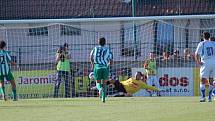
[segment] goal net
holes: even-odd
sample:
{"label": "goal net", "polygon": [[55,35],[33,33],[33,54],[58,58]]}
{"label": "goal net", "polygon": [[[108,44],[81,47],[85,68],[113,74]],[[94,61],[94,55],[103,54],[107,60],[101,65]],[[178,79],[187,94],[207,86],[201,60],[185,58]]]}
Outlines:
{"label": "goal net", "polygon": [[[59,82],[56,67],[56,63],[55,58],[57,50],[65,43],[69,44],[70,65],[71,69],[69,72],[68,83],[70,84],[65,87],[65,79],[62,78],[58,94],[58,97],[65,97],[65,91],[69,89],[69,97],[94,97],[98,95],[97,90],[95,90],[95,82],[89,79],[88,75],[92,71],[91,68],[89,58],[90,51],[97,45],[97,39],[101,37],[105,37],[107,41],[107,46],[110,47],[113,52],[114,58],[114,63],[110,70],[110,78],[116,80],[123,81],[133,76],[136,71],[141,71],[145,73],[143,66],[144,62],[149,56],[149,52],[155,52],[157,65],[157,86],[161,91],[161,96],[189,96],[198,95],[198,84],[199,72],[194,61],[193,55],[196,47],[202,38],[201,36],[204,31],[210,32],[211,36],[215,36],[215,22],[214,18],[205,19],[204,17],[194,18],[188,16],[182,19],[174,18],[175,17],[166,19],[153,17],[149,19],[144,18],[136,20],[131,18],[127,20],[106,20],[80,22],[76,21],[68,21],[57,23],[49,22],[19,23],[3,24],[0,28],[0,37],[7,42],[7,49],[18,66],[11,66],[17,86],[18,95],[20,99],[37,98],[53,98],[56,82]],[[149,95],[144,89],[134,94],[134,96],[147,96]],[[5,81],[7,95],[11,96],[10,82]],[[113,86],[109,85],[108,91],[108,95],[112,95],[115,91]],[[164,59],[164,55],[169,59]],[[188,53],[186,57],[184,53]]]}

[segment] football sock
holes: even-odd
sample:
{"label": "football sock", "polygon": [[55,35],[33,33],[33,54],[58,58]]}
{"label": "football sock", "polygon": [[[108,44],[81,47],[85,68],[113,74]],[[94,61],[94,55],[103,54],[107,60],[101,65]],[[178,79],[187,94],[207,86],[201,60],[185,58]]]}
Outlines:
{"label": "football sock", "polygon": [[14,89],[13,87],[12,91],[13,95],[13,100],[17,100],[17,95],[16,88]]}
{"label": "football sock", "polygon": [[101,90],[101,85],[102,87],[101,83],[96,83],[96,86],[99,91]]}
{"label": "football sock", "polygon": [[2,89],[5,96],[5,87],[2,87]]}
{"label": "football sock", "polygon": [[201,95],[204,99],[205,95],[205,84],[200,84],[200,89]]}
{"label": "football sock", "polygon": [[209,85],[208,92],[208,99],[211,99],[212,95],[212,94],[214,87],[213,85]]}
{"label": "football sock", "polygon": [[0,94],[4,94],[2,87],[0,87]]}

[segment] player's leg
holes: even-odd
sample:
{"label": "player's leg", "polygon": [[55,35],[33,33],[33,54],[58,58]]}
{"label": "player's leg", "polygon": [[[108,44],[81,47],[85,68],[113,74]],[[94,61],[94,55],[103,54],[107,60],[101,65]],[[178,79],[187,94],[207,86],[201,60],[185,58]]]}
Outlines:
{"label": "player's leg", "polygon": [[120,80],[116,80],[113,84],[114,84],[114,90],[118,91],[116,92],[117,93],[112,96],[114,97],[124,97],[127,93],[124,87],[119,81]]}
{"label": "player's leg", "polygon": [[205,96],[205,84],[207,80],[207,77],[209,77],[209,72],[206,66],[206,65],[202,66],[201,65],[200,72],[201,81],[200,84],[200,94],[201,92],[200,102],[205,102],[206,101]]}
{"label": "player's leg", "polygon": [[4,98],[3,96],[4,100],[6,100],[5,88],[4,83],[4,76],[2,74],[0,77],[0,81],[3,94]]}
{"label": "player's leg", "polygon": [[206,78],[201,78],[200,87],[200,91],[201,95],[200,102],[205,102],[205,84],[207,80]]}
{"label": "player's leg", "polygon": [[[209,89],[208,87],[209,94],[208,101],[211,102],[212,100],[212,95],[215,87],[214,83],[215,79],[214,81],[215,77],[215,65],[212,69],[211,74],[210,72],[209,85]],[[214,65],[214,64],[213,63],[213,65]]]}
{"label": "player's leg", "polygon": [[6,77],[6,80],[10,81],[12,87],[13,101],[17,101],[18,100],[17,95],[16,84],[12,73],[10,71]]}
{"label": "player's leg", "polygon": [[105,102],[105,98],[107,97],[107,82],[109,79],[109,69],[107,68],[102,68],[102,81],[103,79],[102,88],[103,86],[102,90],[103,88],[102,95],[102,101]]}
{"label": "player's leg", "polygon": [[213,82],[213,78],[209,78],[209,82],[208,93],[208,101],[211,102],[212,100],[212,95],[214,87]]}
{"label": "player's leg", "polygon": [[10,83],[11,81],[12,88],[13,100],[16,101],[18,100],[17,95],[16,85],[15,80],[11,80]]}
{"label": "player's leg", "polygon": [[[147,85],[148,85],[152,86],[153,84],[152,85],[152,80],[151,76],[148,76],[147,81],[146,80]],[[145,90],[148,92],[150,97],[153,95],[153,91],[151,90],[147,90],[149,89]]]}
{"label": "player's leg", "polygon": [[55,82],[54,89],[54,98],[57,98],[58,97],[59,89],[61,83],[62,77],[62,71],[58,71],[57,74],[57,78]]}
{"label": "player's leg", "polygon": [[99,97],[101,97],[101,91],[102,87],[101,82],[101,73],[102,75],[101,69],[96,66],[94,68],[94,77],[96,81],[96,86],[99,92]]}
{"label": "player's leg", "polygon": [[[213,89],[213,91],[212,95],[215,96],[215,89]],[[215,87],[214,83],[213,84]],[[214,99],[215,101],[215,98]]]}
{"label": "player's leg", "polygon": [[0,100],[4,100],[4,96],[5,98],[4,93],[2,87],[2,81],[0,81]]}
{"label": "player's leg", "polygon": [[[156,75],[154,75],[153,78],[153,85],[151,86],[155,86],[158,90],[159,88],[159,80],[158,80]],[[157,96],[161,96],[160,91],[155,91]]]}

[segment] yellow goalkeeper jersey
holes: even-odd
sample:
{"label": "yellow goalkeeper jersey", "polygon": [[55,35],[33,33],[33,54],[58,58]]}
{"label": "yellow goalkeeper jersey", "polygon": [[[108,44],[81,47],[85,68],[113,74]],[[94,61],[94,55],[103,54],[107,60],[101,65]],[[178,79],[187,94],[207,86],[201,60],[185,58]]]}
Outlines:
{"label": "yellow goalkeeper jersey", "polygon": [[136,93],[137,92],[141,89],[147,89],[156,91],[160,91],[158,89],[152,86],[147,85],[147,84],[140,80],[137,80],[133,78],[129,78],[128,80],[120,82],[124,87],[127,93],[132,94]]}

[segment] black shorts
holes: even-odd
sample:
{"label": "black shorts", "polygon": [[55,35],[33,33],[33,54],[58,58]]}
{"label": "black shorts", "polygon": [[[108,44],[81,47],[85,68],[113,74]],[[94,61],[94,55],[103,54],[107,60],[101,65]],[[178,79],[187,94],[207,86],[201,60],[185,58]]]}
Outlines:
{"label": "black shorts", "polygon": [[114,87],[115,85],[114,90],[117,90],[119,92],[127,93],[123,85],[122,86],[122,82],[121,84],[118,80],[114,82]]}

